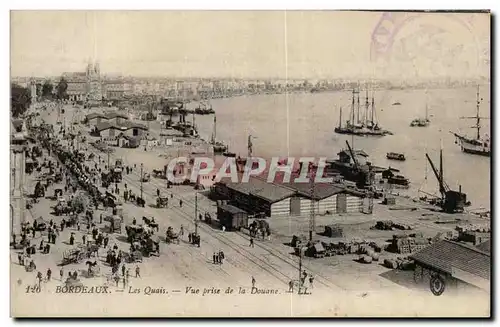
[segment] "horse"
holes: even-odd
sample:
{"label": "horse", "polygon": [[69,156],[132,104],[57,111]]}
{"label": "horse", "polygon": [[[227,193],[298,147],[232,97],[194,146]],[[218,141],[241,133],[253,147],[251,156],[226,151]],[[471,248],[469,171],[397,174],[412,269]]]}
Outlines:
{"label": "horse", "polygon": [[159,231],[159,227],[158,223],[154,222],[151,220],[144,216],[142,217],[144,218],[142,218],[145,224],[149,227],[157,230],[158,233]]}

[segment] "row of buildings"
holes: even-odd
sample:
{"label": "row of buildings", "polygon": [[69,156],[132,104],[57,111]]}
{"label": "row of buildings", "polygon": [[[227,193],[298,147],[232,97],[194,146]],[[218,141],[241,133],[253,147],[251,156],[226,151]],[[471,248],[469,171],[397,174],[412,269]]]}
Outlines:
{"label": "row of buildings", "polygon": [[[332,90],[338,90],[355,88],[359,85],[370,85],[370,88],[383,89],[393,88],[445,86],[454,87],[481,84],[489,81],[484,79],[477,81],[453,81],[449,79],[412,81],[394,81],[366,79],[351,80],[338,78],[334,79],[311,80],[301,79],[235,79],[231,78],[223,79],[183,79],[161,78],[114,77],[102,75],[99,63],[88,63],[86,70],[81,72],[67,72],[62,75],[68,83],[67,93],[71,101],[119,101],[138,95],[154,95],[162,97],[191,99],[189,98],[216,98],[258,93],[279,93],[287,91],[305,91],[316,92]],[[13,82],[26,87],[30,84],[43,84],[45,79],[36,78],[20,79],[13,78]],[[61,76],[51,78],[54,87],[59,81]]]}

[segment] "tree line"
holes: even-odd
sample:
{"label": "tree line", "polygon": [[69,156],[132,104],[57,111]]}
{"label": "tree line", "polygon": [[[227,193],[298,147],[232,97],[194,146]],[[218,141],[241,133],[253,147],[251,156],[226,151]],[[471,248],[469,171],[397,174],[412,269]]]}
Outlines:
{"label": "tree line", "polygon": [[[12,117],[17,118],[23,115],[30,106],[33,100],[30,87],[23,87],[17,84],[13,83],[11,85],[11,113]],[[47,99],[59,100],[68,99],[67,91],[68,85],[67,81],[62,77],[55,88],[49,80],[47,80],[43,83],[36,83],[36,97],[39,98],[39,97]]]}

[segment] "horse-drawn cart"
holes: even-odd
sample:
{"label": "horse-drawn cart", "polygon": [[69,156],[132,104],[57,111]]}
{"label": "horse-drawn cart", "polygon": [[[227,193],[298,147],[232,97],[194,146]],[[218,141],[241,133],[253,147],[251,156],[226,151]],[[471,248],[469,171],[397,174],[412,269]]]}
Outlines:
{"label": "horse-drawn cart", "polygon": [[166,197],[158,197],[156,201],[156,204],[157,208],[163,208],[168,207],[168,198]]}
{"label": "horse-drawn cart", "polygon": [[170,243],[175,242],[178,244],[179,244],[179,235],[176,233],[174,233],[172,227],[169,226],[166,233],[166,243]]}
{"label": "horse-drawn cart", "polygon": [[122,225],[122,221],[123,221],[121,217],[117,215],[112,215],[114,216],[109,216],[105,217],[105,221],[109,222],[109,229],[110,233],[121,233]]}
{"label": "horse-drawn cart", "polygon": [[66,265],[72,263],[78,263],[84,259],[85,255],[83,249],[79,248],[73,248],[75,249],[71,249],[64,251],[62,265]]}
{"label": "horse-drawn cart", "polygon": [[142,252],[138,250],[135,251],[127,252],[126,252],[123,254],[125,262],[129,263],[133,263],[142,262],[142,257],[143,259]]}

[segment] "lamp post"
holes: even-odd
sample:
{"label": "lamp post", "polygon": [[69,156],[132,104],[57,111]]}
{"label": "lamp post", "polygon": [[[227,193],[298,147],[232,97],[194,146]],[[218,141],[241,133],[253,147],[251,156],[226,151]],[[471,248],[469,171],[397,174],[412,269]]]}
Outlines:
{"label": "lamp post", "polygon": [[197,234],[198,230],[198,222],[197,218],[198,214],[198,202],[197,191],[195,194],[195,215],[194,219],[195,227],[195,234]]}
{"label": "lamp post", "polygon": [[141,167],[140,180],[141,184],[140,182],[140,186],[141,200],[143,197],[143,164],[142,162],[140,167]]}
{"label": "lamp post", "polygon": [[302,260],[303,252],[305,251],[305,247],[302,247],[300,243],[299,243],[297,248],[298,248],[299,263],[298,274],[298,280],[299,284],[298,289],[298,293],[301,294],[302,284],[301,280],[302,278]]}

